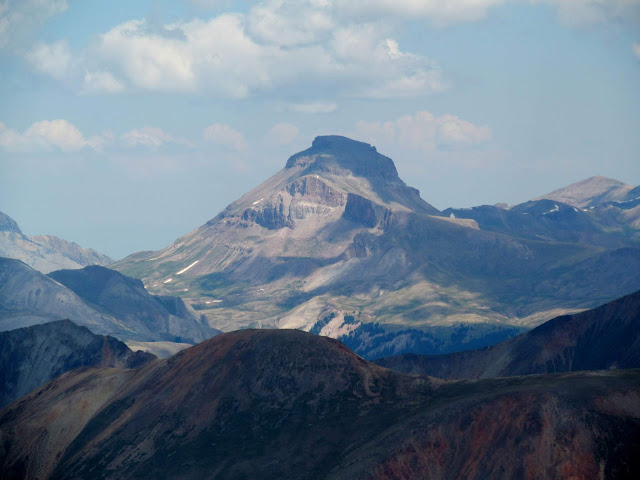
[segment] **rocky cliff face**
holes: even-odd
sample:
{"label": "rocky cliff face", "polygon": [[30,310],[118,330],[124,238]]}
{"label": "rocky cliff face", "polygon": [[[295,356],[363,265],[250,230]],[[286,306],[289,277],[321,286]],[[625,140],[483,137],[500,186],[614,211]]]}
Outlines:
{"label": "rocky cliff face", "polygon": [[519,478],[526,472],[540,478],[575,475],[584,478],[635,478],[640,471],[636,453],[640,413],[638,371],[509,378],[474,382],[444,382],[396,373],[365,362],[336,341],[297,331],[242,331],[225,334],[133,372],[113,369],[82,370],[65,375],[0,412],[0,475],[4,478],[187,478],[325,478],[329,479],[454,478]]}
{"label": "rocky cliff face", "polygon": [[367,228],[373,228],[380,227],[385,230],[391,221],[393,214],[391,210],[375,203],[365,198],[350,192],[347,197],[347,201],[343,217]]}
{"label": "rocky cliff face", "polygon": [[81,367],[110,367],[137,368],[155,359],[154,355],[142,352],[133,352],[125,344],[110,336],[99,336],[91,333],[87,328],[79,326],[68,320],[63,320],[0,333],[0,407],[6,405],[66,372]]}

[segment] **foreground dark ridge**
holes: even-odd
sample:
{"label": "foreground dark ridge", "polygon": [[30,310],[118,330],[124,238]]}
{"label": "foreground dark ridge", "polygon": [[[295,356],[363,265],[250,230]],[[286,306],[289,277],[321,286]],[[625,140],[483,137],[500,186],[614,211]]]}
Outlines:
{"label": "foreground dark ridge", "polygon": [[4,406],[68,371],[82,367],[112,367],[135,368],[154,360],[155,356],[141,351],[133,352],[122,342],[112,337],[95,335],[86,328],[79,326],[68,320],[62,320],[0,333],[0,407]]}
{"label": "foreground dark ridge", "polygon": [[562,316],[549,321],[530,331],[494,346],[481,349],[436,356],[407,354],[375,360],[376,364],[402,372],[432,376],[447,379],[461,379],[488,378],[545,373],[614,369],[640,368],[640,291],[593,309],[574,315]]}
{"label": "foreground dark ridge", "polygon": [[640,372],[636,370],[526,377],[468,382],[447,382],[397,373],[366,362],[335,340],[296,331],[278,330],[264,331],[247,330],[220,335],[165,360],[153,362],[137,370],[87,369],[64,375],[25,398],[0,411],[0,478],[112,479],[289,478],[375,479],[420,478],[523,478],[525,473],[532,478],[637,478],[640,423]]}

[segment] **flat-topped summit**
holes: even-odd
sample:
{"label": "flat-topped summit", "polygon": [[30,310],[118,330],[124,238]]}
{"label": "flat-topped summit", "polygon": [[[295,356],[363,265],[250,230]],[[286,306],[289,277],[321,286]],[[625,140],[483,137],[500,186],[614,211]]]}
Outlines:
{"label": "flat-topped summit", "polygon": [[332,135],[328,136],[319,136],[315,138],[310,148],[294,155],[289,158],[285,168],[289,169],[297,166],[306,168],[309,174],[315,171],[341,175],[349,174],[374,180],[391,181],[399,181],[398,174],[393,161],[389,158],[377,152],[374,146],[342,136]]}

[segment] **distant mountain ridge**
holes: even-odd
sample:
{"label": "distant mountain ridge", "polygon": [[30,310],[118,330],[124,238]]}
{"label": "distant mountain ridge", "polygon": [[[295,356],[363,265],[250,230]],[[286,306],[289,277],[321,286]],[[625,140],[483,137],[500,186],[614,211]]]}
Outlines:
{"label": "distant mountain ridge", "polygon": [[90,265],[107,265],[114,262],[111,258],[92,249],[86,249],[73,242],[67,241],[51,235],[40,235],[29,237],[23,234],[16,221],[0,211],[0,256],[18,259],[35,269],[45,274],[63,268],[80,268]]}
{"label": "distant mountain ridge", "polygon": [[[113,268],[143,281],[146,289],[152,293],[178,295],[206,317],[210,325],[226,332],[240,328],[292,328],[323,331],[334,337],[350,332],[358,352],[401,352],[402,348],[431,342],[432,328],[451,329],[442,335],[448,348],[463,348],[490,334],[504,339],[518,328],[534,326],[561,314],[578,312],[640,289],[640,233],[616,206],[601,214],[549,200],[530,202],[508,209],[495,207],[439,212],[399,178],[392,160],[377,152],[374,147],[342,136],[317,137],[310,148],[291,156],[282,170],[231,204],[205,224],[160,251],[136,253],[114,264]],[[471,325],[466,338],[451,346],[457,328]],[[394,342],[393,332],[401,332],[410,343]],[[331,329],[322,324],[332,314]],[[379,335],[374,326],[379,325],[386,333]],[[352,323],[343,320],[349,316],[357,319]]]}
{"label": "distant mountain ridge", "polygon": [[490,347],[436,356],[404,355],[376,360],[376,364],[406,373],[425,375],[446,379],[470,379],[591,370],[640,368],[640,291],[591,310],[573,315],[558,317],[514,338]]}
{"label": "distant mountain ridge", "polygon": [[204,324],[198,316],[178,298],[153,296],[147,293],[140,281],[126,277],[105,267],[93,266],[82,269],[58,271],[46,276],[17,260],[0,257],[0,332],[63,319],[69,319],[99,335],[112,335],[122,340],[187,342],[196,343],[217,334],[217,331]]}
{"label": "distant mountain ridge", "polygon": [[580,208],[587,208],[609,202],[620,202],[633,199],[629,197],[635,197],[637,192],[633,192],[634,187],[623,182],[602,176],[594,176],[559,189],[535,199],[533,201],[545,199],[554,200]]}
{"label": "distant mountain ridge", "polygon": [[78,326],[67,319],[0,333],[0,408],[6,405],[66,372],[81,367],[112,367],[137,368],[157,358],[153,355],[139,351],[135,353],[123,343],[112,337],[92,334],[87,328]]}

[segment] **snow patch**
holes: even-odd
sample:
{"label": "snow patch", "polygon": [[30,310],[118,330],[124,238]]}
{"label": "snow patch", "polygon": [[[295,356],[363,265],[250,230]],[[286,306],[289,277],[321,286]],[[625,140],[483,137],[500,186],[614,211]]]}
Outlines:
{"label": "snow patch", "polygon": [[542,215],[546,215],[551,213],[558,212],[559,210],[559,206],[556,204],[553,209],[547,212],[542,213]]}
{"label": "snow patch", "polygon": [[256,201],[252,203],[252,205],[256,205],[263,201],[264,199],[265,198],[261,198],[261,199]]}
{"label": "snow patch", "polygon": [[200,261],[198,260],[197,260],[190,265],[176,273],[176,275],[180,275],[182,274],[194,266]]}
{"label": "snow patch", "polygon": [[454,213],[452,212],[449,217],[449,218],[454,219],[456,218]]}
{"label": "snow patch", "polygon": [[172,280],[172,278],[170,278],[166,280],[162,283],[166,284],[171,282]]}

